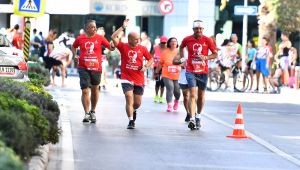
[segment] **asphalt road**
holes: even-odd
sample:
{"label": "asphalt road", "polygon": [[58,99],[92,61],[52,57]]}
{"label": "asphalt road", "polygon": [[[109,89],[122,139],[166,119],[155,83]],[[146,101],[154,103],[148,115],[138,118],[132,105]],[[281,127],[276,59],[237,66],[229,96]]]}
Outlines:
{"label": "asphalt road", "polygon": [[[110,87],[101,93],[100,101],[96,111],[97,119],[97,124],[82,123],[83,111],[80,100],[81,94],[76,77],[68,79],[68,86],[64,88],[56,87],[48,89],[60,105],[62,114],[60,122],[63,132],[60,143],[52,147],[48,170],[66,169],[87,170],[121,170],[125,169],[148,170],[182,169],[233,170],[237,169],[244,170],[272,170],[292,170],[300,169],[300,128],[299,124],[300,118],[300,106],[295,100],[298,96],[293,92],[278,95],[221,93],[206,93],[207,101],[204,110],[204,115],[202,119],[202,128],[198,131],[190,131],[184,121],[185,114],[182,102],[177,112],[166,113],[166,104],[158,104],[153,102],[153,88],[148,86],[145,91],[142,105],[138,112],[135,130],[126,130],[128,120],[125,111],[125,100],[120,88]],[[252,138],[248,139],[232,139],[225,136],[232,134],[238,103],[242,104],[246,131]]]}

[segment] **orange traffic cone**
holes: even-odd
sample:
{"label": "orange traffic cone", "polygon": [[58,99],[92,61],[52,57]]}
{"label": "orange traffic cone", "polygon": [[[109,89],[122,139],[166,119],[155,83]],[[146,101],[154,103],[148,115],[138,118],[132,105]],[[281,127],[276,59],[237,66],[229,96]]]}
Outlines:
{"label": "orange traffic cone", "polygon": [[228,135],[227,137],[232,138],[250,138],[250,136],[247,136],[245,133],[244,127],[244,123],[242,111],[242,107],[241,104],[239,104],[237,110],[237,112],[235,122],[235,126],[233,132],[233,134],[232,135]]}

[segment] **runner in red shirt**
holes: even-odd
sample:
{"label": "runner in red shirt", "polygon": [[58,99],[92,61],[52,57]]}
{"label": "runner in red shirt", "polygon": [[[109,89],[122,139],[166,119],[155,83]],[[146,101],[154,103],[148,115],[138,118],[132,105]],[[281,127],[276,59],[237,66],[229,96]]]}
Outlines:
{"label": "runner in red shirt", "polygon": [[[182,58],[184,58],[184,48],[187,48],[188,52],[188,57],[186,69],[186,77],[188,85],[190,92],[190,101],[189,106],[191,113],[191,118],[188,127],[192,130],[200,128],[200,114],[202,110],[204,103],[204,96],[207,83],[208,75],[207,77],[208,69],[208,60],[213,59],[217,57],[217,50],[214,44],[211,39],[203,35],[203,31],[204,29],[202,20],[195,20],[193,23],[193,28],[194,34],[184,38],[180,47],[180,59],[178,58],[174,60],[174,64],[181,64]],[[198,109],[195,116],[196,108],[196,104]],[[212,53],[209,56],[208,50]],[[198,96],[199,99],[197,103]]]}
{"label": "runner in red shirt", "polygon": [[103,36],[96,34],[97,29],[95,20],[87,20],[84,29],[85,29],[85,33],[78,36],[73,44],[72,49],[73,54],[77,54],[77,48],[81,49],[80,50],[80,55],[75,57],[78,61],[78,71],[80,80],[80,84],[82,91],[82,96],[81,98],[85,114],[83,122],[87,122],[91,121],[91,123],[95,123],[96,121],[95,111],[96,107],[99,97],[99,86],[101,78],[102,66],[101,67],[102,59],[102,45],[111,50],[114,50],[114,46],[111,46],[110,44]]}
{"label": "runner in red shirt", "polygon": [[[136,110],[140,107],[141,103],[141,99],[144,91],[144,72],[153,64],[153,59],[151,55],[145,47],[138,44],[140,38],[138,33],[132,32],[128,34],[128,43],[124,43],[120,41],[120,37],[119,36],[122,31],[124,31],[128,24],[129,19],[126,19],[123,23],[122,27],[115,31],[111,37],[115,46],[118,48],[121,54],[121,82],[123,91],[125,95],[126,101],[126,109],[127,115],[129,119],[128,129],[135,129]],[[145,56],[147,63],[143,66],[143,60]]]}

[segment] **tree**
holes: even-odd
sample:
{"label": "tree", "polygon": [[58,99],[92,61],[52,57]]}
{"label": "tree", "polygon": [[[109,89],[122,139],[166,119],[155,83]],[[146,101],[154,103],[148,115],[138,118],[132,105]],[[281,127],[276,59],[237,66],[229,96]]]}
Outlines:
{"label": "tree", "polygon": [[260,0],[260,4],[258,10],[258,22],[259,40],[259,44],[263,37],[265,37],[269,39],[270,41],[270,43],[274,50],[276,39],[277,22],[276,19],[276,5],[278,4],[278,0]]}
{"label": "tree", "polygon": [[[273,48],[275,47],[276,39],[276,33],[278,29],[292,33],[293,32],[300,32],[300,0],[259,0],[260,4],[258,9],[259,41],[259,43],[262,38],[262,37],[266,37],[270,39],[270,43]],[[220,11],[224,10],[229,2],[231,0],[221,0],[221,2]],[[249,0],[249,2],[253,1],[255,0]]]}
{"label": "tree", "polygon": [[277,25],[280,30],[283,30],[289,32],[293,32],[300,31],[300,11],[299,13],[300,5],[300,1],[298,0],[274,0],[272,1],[277,1],[275,4],[276,11],[277,15],[276,17],[277,21]]}
{"label": "tree", "polygon": [[300,14],[299,10],[300,6],[300,1],[298,0],[260,0],[259,12],[258,12],[259,34],[259,40],[263,39],[262,38],[262,37],[266,37],[270,39],[270,42],[273,48],[274,48],[276,40],[276,32],[278,29],[282,31],[285,31],[290,33],[300,31]]}

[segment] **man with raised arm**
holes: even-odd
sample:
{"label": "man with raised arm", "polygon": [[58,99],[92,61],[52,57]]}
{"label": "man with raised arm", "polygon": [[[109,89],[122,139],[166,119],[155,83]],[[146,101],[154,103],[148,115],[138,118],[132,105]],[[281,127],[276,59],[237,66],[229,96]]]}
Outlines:
{"label": "man with raised arm", "polygon": [[[139,40],[140,38],[138,33],[134,32],[130,32],[128,35],[128,43],[124,43],[120,41],[121,32],[125,30],[128,25],[129,19],[126,19],[121,27],[115,31],[111,37],[114,44],[117,47],[121,54],[121,82],[123,91],[125,95],[126,103],[126,111],[129,121],[129,125],[128,123],[127,129],[134,129],[135,127],[136,113],[137,115],[136,109],[140,108],[142,96],[144,91],[144,72],[153,64],[153,59],[151,55],[145,47],[139,44]],[[144,56],[147,62],[144,66],[143,64]]]}

